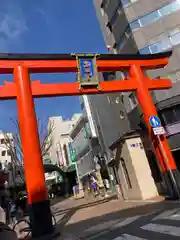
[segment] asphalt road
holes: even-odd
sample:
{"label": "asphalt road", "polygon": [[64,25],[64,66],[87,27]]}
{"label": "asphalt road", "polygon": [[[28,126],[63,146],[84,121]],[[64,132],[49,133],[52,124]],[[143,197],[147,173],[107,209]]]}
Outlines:
{"label": "asphalt road", "polygon": [[98,220],[96,218],[91,220],[92,221],[77,223],[72,230],[70,225],[67,231],[67,235],[63,237],[63,240],[144,240],[148,239],[152,240],[169,240],[178,239],[180,236],[180,204],[173,204],[160,207],[158,209],[158,205],[154,208],[146,210],[145,206],[138,208],[141,210],[133,209],[126,210],[127,217],[120,213],[113,218],[109,215],[105,216]]}
{"label": "asphalt road", "polygon": [[[103,231],[93,233],[91,228],[91,234],[88,236],[80,238],[78,239],[85,240],[85,239],[92,240],[130,240],[139,240],[152,239],[156,240],[164,239],[162,240],[178,239],[180,236],[180,229],[179,225],[180,221],[180,208],[171,210],[163,211],[147,215],[141,216],[138,215],[123,219],[116,223],[110,226]],[[98,224],[95,229],[98,230]],[[90,233],[90,228],[89,231]]]}

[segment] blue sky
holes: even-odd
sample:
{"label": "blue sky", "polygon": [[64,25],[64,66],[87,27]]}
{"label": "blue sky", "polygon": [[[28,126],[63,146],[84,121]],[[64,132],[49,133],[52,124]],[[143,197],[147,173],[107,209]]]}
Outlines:
{"label": "blue sky", "polygon": [[[93,0],[33,0],[29,1],[19,0],[1,0],[0,13],[0,52],[51,53],[65,53],[86,52],[105,53],[106,51],[105,45],[93,5]],[[80,112],[80,109],[78,97],[65,97],[61,98],[51,98],[35,100],[36,112],[41,119],[45,119],[49,116],[61,115],[66,118],[70,118],[73,113]],[[10,120],[10,118],[16,119],[17,115],[17,110],[15,101],[0,101],[0,129],[8,131],[12,131],[14,126]],[[39,79],[43,82],[52,82],[75,81],[75,78],[74,74],[40,74],[31,76],[31,80]],[[12,80],[12,76],[8,75],[0,76],[0,84],[2,85],[4,80]]]}

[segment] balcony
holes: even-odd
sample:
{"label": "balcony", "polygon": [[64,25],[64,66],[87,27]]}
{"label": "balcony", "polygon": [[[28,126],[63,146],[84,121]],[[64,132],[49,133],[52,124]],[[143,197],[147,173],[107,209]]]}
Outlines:
{"label": "balcony", "polygon": [[79,177],[81,178],[86,175],[91,173],[91,172],[95,171],[96,168],[94,160],[94,156],[92,151],[87,152],[83,157],[82,157],[77,161],[77,165]]}
{"label": "balcony", "polygon": [[75,149],[76,155],[77,158],[82,157],[80,156],[84,155],[84,153],[88,151],[89,147],[89,139],[86,138],[86,135],[85,130],[83,127],[78,134],[73,140],[72,145],[73,149]]}

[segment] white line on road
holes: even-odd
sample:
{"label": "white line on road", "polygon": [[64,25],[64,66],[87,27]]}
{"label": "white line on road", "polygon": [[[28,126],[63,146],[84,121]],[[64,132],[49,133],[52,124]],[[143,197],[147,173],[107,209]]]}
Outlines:
{"label": "white line on road", "polygon": [[113,228],[115,227],[116,228],[122,227],[127,225],[133,222],[143,216],[139,215],[137,216],[129,217],[125,219],[125,220],[120,222],[116,224],[115,224]]}
{"label": "white line on road", "polygon": [[139,218],[141,217],[141,215],[139,216],[139,215],[137,216],[129,217],[122,221],[109,228],[108,230],[101,231],[101,232],[96,234],[91,237],[88,237],[88,240],[94,239],[101,236],[102,235],[103,235],[110,232],[111,231],[116,229],[127,225],[133,222]]}
{"label": "white line on road", "polygon": [[127,234],[124,234],[112,240],[146,240],[148,239],[142,238],[140,238],[136,236]]}
{"label": "white line on road", "polygon": [[180,211],[180,208],[176,208],[174,209],[165,211],[160,214],[154,218],[153,217],[153,222],[154,220],[165,219],[169,219],[169,218],[172,214],[177,212]]}
{"label": "white line on road", "polygon": [[166,234],[173,236],[179,236],[180,238],[180,228],[178,227],[165,225],[155,224],[150,223],[150,224],[145,225],[141,227],[141,229],[154,232]]}

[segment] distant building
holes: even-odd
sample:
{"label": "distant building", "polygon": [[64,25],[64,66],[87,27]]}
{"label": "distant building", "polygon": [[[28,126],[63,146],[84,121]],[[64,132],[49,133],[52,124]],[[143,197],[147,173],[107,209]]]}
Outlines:
{"label": "distant building", "polygon": [[70,160],[70,153],[69,144],[71,141],[69,134],[76,123],[81,116],[80,112],[76,114],[74,114],[70,120],[64,120],[62,116],[54,117],[50,117],[48,126],[50,127],[52,123],[54,130],[51,137],[52,145],[49,152],[49,157],[51,160],[52,164],[58,165],[60,168],[64,169],[68,167],[71,161]]}
{"label": "distant building", "polygon": [[86,114],[82,113],[84,114],[81,116],[76,124],[70,133],[70,135],[72,139],[72,147],[74,150],[75,154],[75,158],[77,166],[77,176],[78,174],[79,179],[81,179],[88,174],[95,170],[94,157],[94,156],[91,144],[91,133],[89,123]]}
{"label": "distant building", "polygon": [[[2,165],[3,169],[7,169],[8,168],[8,164],[13,162],[12,161],[11,153],[8,149],[5,143],[5,137],[3,132],[0,132],[0,162]],[[6,133],[8,137],[12,142],[13,145],[13,134],[11,133]]]}

